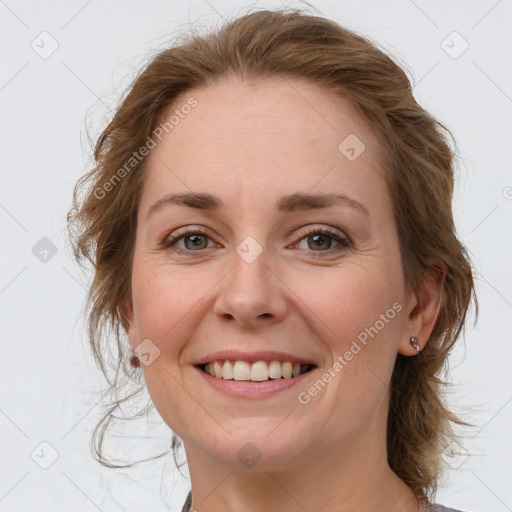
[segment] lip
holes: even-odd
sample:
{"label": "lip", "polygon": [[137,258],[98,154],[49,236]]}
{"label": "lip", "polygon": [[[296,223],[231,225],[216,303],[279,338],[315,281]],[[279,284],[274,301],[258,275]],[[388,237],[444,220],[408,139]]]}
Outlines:
{"label": "lip", "polygon": [[233,350],[227,349],[228,350],[217,351],[205,356],[193,363],[195,366],[222,360],[239,361],[245,361],[249,363],[260,361],[275,361],[297,363],[308,364],[318,366],[318,363],[312,359],[307,357],[302,358],[294,355],[282,352],[265,350],[261,351],[246,352],[232,349]]}
{"label": "lip", "polygon": [[229,396],[237,398],[255,399],[259,399],[271,397],[283,391],[288,390],[297,384],[302,383],[317,368],[314,368],[307,372],[297,377],[286,379],[278,379],[259,382],[227,380],[221,378],[213,377],[203,371],[199,367],[194,367],[202,377],[212,388]]}

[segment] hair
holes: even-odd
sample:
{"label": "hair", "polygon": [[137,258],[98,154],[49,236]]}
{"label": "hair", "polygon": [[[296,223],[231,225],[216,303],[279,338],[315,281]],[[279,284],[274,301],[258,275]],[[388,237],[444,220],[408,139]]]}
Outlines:
{"label": "hair", "polygon": [[[330,20],[295,9],[255,11],[225,23],[222,27],[201,34],[190,31],[169,47],[157,53],[133,80],[110,121],[97,140],[94,149],[94,167],[75,184],[72,207],[67,216],[74,256],[79,263],[86,259],[93,265],[94,275],[87,297],[87,319],[88,337],[95,360],[116,396],[93,432],[92,441],[98,462],[109,467],[128,467],[112,464],[102,456],[103,438],[116,409],[124,402],[144,391],[139,370],[126,364],[130,357],[125,336],[128,325],[121,306],[131,298],[131,274],[138,206],[144,179],[145,157],[132,163],[131,158],[148,140],[171,105],[195,88],[206,87],[221,77],[235,76],[248,81],[270,78],[304,79],[331,91],[354,107],[373,130],[383,149],[383,172],[392,201],[399,239],[404,279],[408,290],[418,291],[423,281],[435,271],[445,272],[440,312],[428,342],[416,358],[397,355],[391,381],[391,395],[387,426],[387,451],[390,468],[419,496],[435,496],[442,471],[442,452],[456,437],[454,424],[471,426],[449,410],[443,399],[444,381],[439,378],[451,349],[461,334],[472,301],[475,307],[475,322],[478,311],[471,264],[466,250],[456,235],[451,205],[454,183],[454,152],[450,145],[453,135],[416,102],[410,82],[402,68],[374,43]],[[118,400],[116,395],[134,382],[139,384],[138,391]],[[171,449],[177,466],[176,453],[182,443],[173,432]],[[132,168],[121,174],[129,160]],[[109,378],[109,365],[114,372],[114,379]],[[115,187],[111,179],[119,176]]]}

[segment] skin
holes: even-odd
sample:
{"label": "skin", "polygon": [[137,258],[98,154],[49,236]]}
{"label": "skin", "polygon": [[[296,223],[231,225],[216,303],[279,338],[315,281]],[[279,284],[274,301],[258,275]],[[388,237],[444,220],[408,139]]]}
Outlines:
{"label": "skin", "polygon": [[[439,313],[441,280],[428,279],[418,293],[408,293],[404,282],[397,231],[380,161],[381,149],[374,134],[349,103],[314,84],[300,80],[260,80],[251,84],[229,76],[206,88],[186,92],[171,108],[170,112],[193,96],[199,104],[150,151],[139,209],[133,264],[131,301],[123,307],[129,321],[128,337],[133,348],[148,338],[161,352],[152,363],[141,367],[150,396],[163,420],[184,442],[192,485],[193,506],[197,511],[286,512],[322,510],[328,512],[416,512],[419,503],[410,488],[389,469],[386,452],[386,422],[390,394],[389,383],[397,353],[415,357],[417,353],[408,340],[414,335],[424,347]],[[229,397],[211,388],[192,364],[202,356],[226,348],[279,350],[315,360],[318,367],[302,385],[261,400]],[[322,390],[306,404],[298,403],[297,394],[306,390],[343,355],[361,332],[374,324],[397,302],[402,308]],[[274,204],[281,196],[296,193],[342,193],[366,206],[368,215],[348,206],[287,213],[274,211]],[[169,205],[146,218],[147,210],[166,193],[207,192],[221,199],[225,205],[215,213],[179,205]],[[302,227],[331,228],[352,240],[354,247],[346,248],[328,236],[315,245],[314,234],[298,236]],[[193,241],[184,237],[173,246],[162,248],[162,240],[179,228],[200,225],[209,234]],[[351,133],[365,143],[365,149],[355,161],[349,161],[337,147]],[[254,238],[264,251],[251,264],[242,259],[235,250],[248,235]],[[263,456],[253,467],[244,466],[236,453],[250,441]]]}

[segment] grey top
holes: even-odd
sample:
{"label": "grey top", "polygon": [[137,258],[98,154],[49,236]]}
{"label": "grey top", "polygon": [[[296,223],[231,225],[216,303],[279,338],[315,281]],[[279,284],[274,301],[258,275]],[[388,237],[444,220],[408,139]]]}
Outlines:
{"label": "grey top", "polygon": [[434,504],[429,504],[431,505],[427,505],[425,509],[421,509],[421,510],[425,510],[429,512],[463,512],[458,509],[454,509],[446,507],[442,505]]}
{"label": "grey top", "polygon": [[446,507],[442,505],[435,504],[431,504],[426,506],[425,510],[429,512],[464,512],[457,509],[454,509]]}
{"label": "grey top", "polygon": [[[420,505],[420,511],[423,512],[464,512],[457,509],[448,508],[438,504],[431,504],[427,505]],[[187,496],[186,500],[182,509],[182,512],[191,512],[191,490]]]}
{"label": "grey top", "polygon": [[182,509],[182,512],[189,512],[191,507],[191,491],[189,491],[186,500]]}

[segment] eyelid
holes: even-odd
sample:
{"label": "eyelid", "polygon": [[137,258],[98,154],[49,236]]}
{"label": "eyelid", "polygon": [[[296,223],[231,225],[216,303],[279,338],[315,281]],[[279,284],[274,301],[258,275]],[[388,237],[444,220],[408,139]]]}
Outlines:
{"label": "eyelid", "polygon": [[343,250],[352,250],[356,248],[351,238],[345,232],[329,226],[308,226],[300,231],[295,237],[298,237],[297,241],[292,244],[293,247],[299,244],[309,236],[315,234],[326,235],[336,241],[339,247],[330,248],[325,251],[307,251],[308,253],[320,258],[324,255],[327,257],[340,252]]}
{"label": "eyelid", "polygon": [[182,228],[178,228],[178,229],[166,234],[161,242],[163,248],[169,247],[172,243],[176,242],[180,239],[189,235],[196,234],[200,234],[204,236],[211,238],[210,231],[206,228],[202,226],[198,225],[191,225]]}
{"label": "eyelid", "polygon": [[296,236],[299,237],[299,241],[307,235],[310,234],[321,233],[331,235],[338,238],[342,239],[352,244],[352,240],[347,234],[342,231],[335,228],[328,226],[308,226],[300,231]]}

